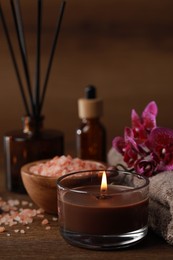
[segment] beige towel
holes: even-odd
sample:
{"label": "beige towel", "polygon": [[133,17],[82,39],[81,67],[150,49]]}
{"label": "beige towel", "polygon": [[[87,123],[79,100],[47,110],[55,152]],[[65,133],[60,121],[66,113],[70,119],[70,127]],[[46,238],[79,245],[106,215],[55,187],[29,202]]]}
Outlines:
{"label": "beige towel", "polygon": [[[150,197],[149,206],[149,227],[159,235],[163,237],[169,244],[173,245],[173,171],[168,171],[166,172],[158,173],[158,174],[150,178],[149,199]],[[114,149],[110,149],[110,150],[108,154],[108,164],[114,166],[118,163],[123,163],[122,158],[120,155],[116,153]]]}

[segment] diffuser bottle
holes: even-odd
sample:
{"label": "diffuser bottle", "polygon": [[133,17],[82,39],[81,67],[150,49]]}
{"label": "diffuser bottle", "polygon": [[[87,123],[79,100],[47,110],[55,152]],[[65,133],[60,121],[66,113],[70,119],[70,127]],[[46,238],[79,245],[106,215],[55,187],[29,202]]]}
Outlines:
{"label": "diffuser bottle", "polygon": [[40,118],[36,120],[33,118],[27,116],[22,118],[23,122],[23,129],[14,131],[8,132],[4,135],[4,146],[5,158],[6,176],[7,188],[9,191],[22,193],[26,192],[22,182],[20,171],[21,167],[25,164],[34,161],[45,159],[49,159],[57,155],[62,155],[64,152],[64,139],[62,131],[48,129],[44,129],[43,125],[44,117],[40,117]]}
{"label": "diffuser bottle", "polygon": [[101,122],[100,119],[101,115],[102,117],[103,107],[103,103],[101,99],[97,98],[96,97],[96,88],[93,86],[88,86],[85,90],[85,98],[82,98],[78,100],[78,111],[79,117],[81,120],[80,125],[76,132],[77,154],[78,157],[82,159],[93,160],[99,161],[106,162],[106,132],[105,128]]}
{"label": "diffuser bottle", "polygon": [[[32,84],[30,77],[30,72],[27,54],[27,45],[25,42],[24,26],[23,26],[21,10],[19,1],[11,1],[11,9],[16,35],[18,46],[12,40],[8,31],[8,27],[1,5],[0,8],[0,14],[4,31],[17,79],[19,88],[24,106],[26,115],[23,119],[23,130],[13,131],[5,134],[4,138],[5,160],[6,165],[7,185],[9,191],[20,192],[24,191],[20,173],[21,166],[32,161],[44,159],[49,159],[56,155],[61,155],[64,153],[63,148],[63,135],[60,131],[54,130],[45,130],[43,127],[43,122],[42,111],[50,73],[53,59],[58,39],[66,3],[66,1],[62,1],[60,7],[60,11],[58,16],[55,30],[45,75],[41,73],[42,50],[41,49],[42,36],[42,16],[43,14],[42,1],[37,1],[36,18],[37,23],[36,38],[36,47],[35,79]],[[19,67],[15,47],[19,48],[19,52],[21,57],[21,65]],[[42,80],[41,77],[43,77],[43,85],[41,84]]]}

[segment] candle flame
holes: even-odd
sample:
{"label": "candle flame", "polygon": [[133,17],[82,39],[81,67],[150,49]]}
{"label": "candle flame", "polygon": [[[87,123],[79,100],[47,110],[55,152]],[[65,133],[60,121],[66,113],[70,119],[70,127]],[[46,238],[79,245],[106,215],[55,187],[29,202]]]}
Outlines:
{"label": "candle flame", "polygon": [[102,193],[103,192],[107,191],[107,178],[105,170],[102,175],[101,188]]}

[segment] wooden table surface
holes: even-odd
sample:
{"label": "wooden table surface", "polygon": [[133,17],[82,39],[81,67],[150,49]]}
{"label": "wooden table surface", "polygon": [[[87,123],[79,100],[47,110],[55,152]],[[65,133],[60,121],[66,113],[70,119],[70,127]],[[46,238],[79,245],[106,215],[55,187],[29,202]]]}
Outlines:
{"label": "wooden table surface", "polygon": [[[155,259],[173,259],[173,247],[169,245],[162,239],[150,231],[144,241],[143,241],[134,247],[126,249],[121,250],[109,251],[98,251],[85,249],[76,247],[69,244],[62,238],[59,232],[58,227],[58,221],[53,221],[53,216],[45,214],[45,218],[49,219],[50,230],[46,230],[45,227],[41,223],[42,219],[35,217],[33,223],[29,225],[29,229],[25,228],[27,227],[20,224],[10,227],[6,226],[6,232],[0,233],[0,259],[10,259],[8,260],[17,259],[72,259],[76,260],[77,259],[100,259],[98,260],[107,259],[127,259],[148,259],[146,260]],[[7,201],[9,199],[18,199],[22,201],[30,200],[27,195],[22,195],[11,193],[1,192],[0,196],[3,200]],[[24,234],[14,232],[15,229],[22,229],[26,231]]]}

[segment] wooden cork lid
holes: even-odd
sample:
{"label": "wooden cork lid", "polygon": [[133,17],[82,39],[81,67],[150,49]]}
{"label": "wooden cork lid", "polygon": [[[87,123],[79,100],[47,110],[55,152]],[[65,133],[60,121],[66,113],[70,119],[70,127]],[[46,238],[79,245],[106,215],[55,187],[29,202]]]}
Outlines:
{"label": "wooden cork lid", "polygon": [[96,90],[94,86],[88,86],[85,90],[85,98],[82,98],[78,100],[78,110],[79,118],[94,118],[101,117],[103,113],[103,103],[102,99],[98,98],[96,98]]}

